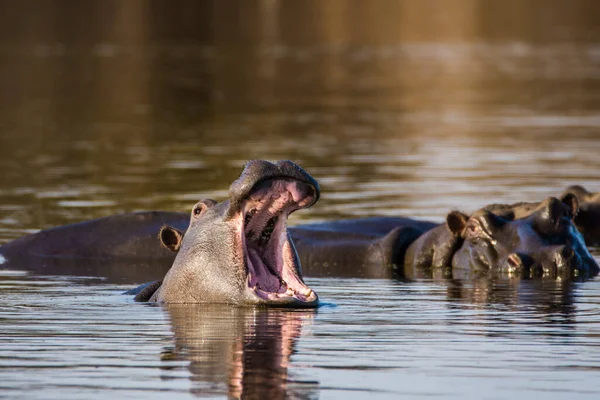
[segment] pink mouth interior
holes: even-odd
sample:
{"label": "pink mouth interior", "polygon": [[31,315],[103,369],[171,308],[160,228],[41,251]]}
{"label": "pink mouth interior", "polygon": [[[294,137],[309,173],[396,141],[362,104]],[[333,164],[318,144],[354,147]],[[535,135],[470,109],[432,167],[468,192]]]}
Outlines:
{"label": "pink mouth interior", "polygon": [[249,288],[255,292],[257,296],[266,300],[279,300],[294,298],[303,301],[310,301],[315,295],[302,281],[298,274],[299,266],[294,253],[293,246],[289,241],[287,230],[287,217],[294,211],[312,204],[315,194],[313,188],[304,182],[290,179],[281,178],[265,180],[257,184],[246,200],[242,210],[243,214],[244,250],[245,255]]}

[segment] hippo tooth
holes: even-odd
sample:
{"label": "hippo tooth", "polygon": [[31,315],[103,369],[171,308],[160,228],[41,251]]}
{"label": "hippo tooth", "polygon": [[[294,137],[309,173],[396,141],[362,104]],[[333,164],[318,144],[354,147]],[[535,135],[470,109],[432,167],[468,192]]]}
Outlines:
{"label": "hippo tooth", "polygon": [[5,263],[6,261],[6,260],[2,255],[1,253],[0,256],[0,265]]}
{"label": "hippo tooth", "polygon": [[278,297],[276,293],[267,292],[261,289],[259,285],[257,285],[254,289],[254,290],[261,298],[270,300],[274,300],[278,299]]}

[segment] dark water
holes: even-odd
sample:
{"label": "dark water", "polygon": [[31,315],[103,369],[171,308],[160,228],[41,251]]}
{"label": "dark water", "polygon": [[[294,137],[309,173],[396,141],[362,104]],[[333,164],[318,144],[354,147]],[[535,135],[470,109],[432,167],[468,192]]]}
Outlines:
{"label": "dark water", "polygon": [[[0,239],[2,243],[36,230],[121,212],[139,210],[188,210],[200,198],[223,199],[246,159],[295,159],[321,182],[323,197],[314,208],[293,215],[292,224],[371,215],[402,215],[441,221],[450,209],[469,211],[491,202],[537,201],[575,183],[600,191],[600,8],[595,1],[447,1],[442,8],[437,1],[318,1],[290,2],[268,1],[97,2],[0,2]],[[104,283],[101,277],[36,276],[0,270],[0,398],[149,398],[196,397],[295,398],[375,398],[420,397],[461,398],[597,398],[600,393],[600,280],[584,282],[442,281],[405,282],[353,279],[307,279],[327,305],[314,312],[210,307],[154,307],[135,303],[121,293],[138,282],[120,286]]]}

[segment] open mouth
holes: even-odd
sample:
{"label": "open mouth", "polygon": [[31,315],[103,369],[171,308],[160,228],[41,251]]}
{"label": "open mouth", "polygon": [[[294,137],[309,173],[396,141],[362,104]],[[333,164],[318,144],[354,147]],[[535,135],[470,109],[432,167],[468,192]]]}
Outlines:
{"label": "open mouth", "polygon": [[242,244],[245,261],[248,289],[260,302],[306,305],[314,305],[318,300],[318,295],[303,283],[301,276],[301,267],[293,245],[287,231],[287,220],[289,215],[296,210],[309,207],[316,201],[316,192],[314,187],[306,182],[286,177],[275,177],[258,182],[243,201],[241,209],[242,227]]}

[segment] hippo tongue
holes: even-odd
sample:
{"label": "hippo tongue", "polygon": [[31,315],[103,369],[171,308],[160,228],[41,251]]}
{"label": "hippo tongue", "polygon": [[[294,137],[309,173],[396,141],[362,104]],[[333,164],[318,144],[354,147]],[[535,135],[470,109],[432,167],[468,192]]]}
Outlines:
{"label": "hippo tongue", "polygon": [[250,280],[250,286],[253,287],[257,286],[265,292],[272,292],[281,293],[285,292],[287,288],[282,283],[279,277],[275,275],[263,261],[254,248],[248,248],[248,269]]}

